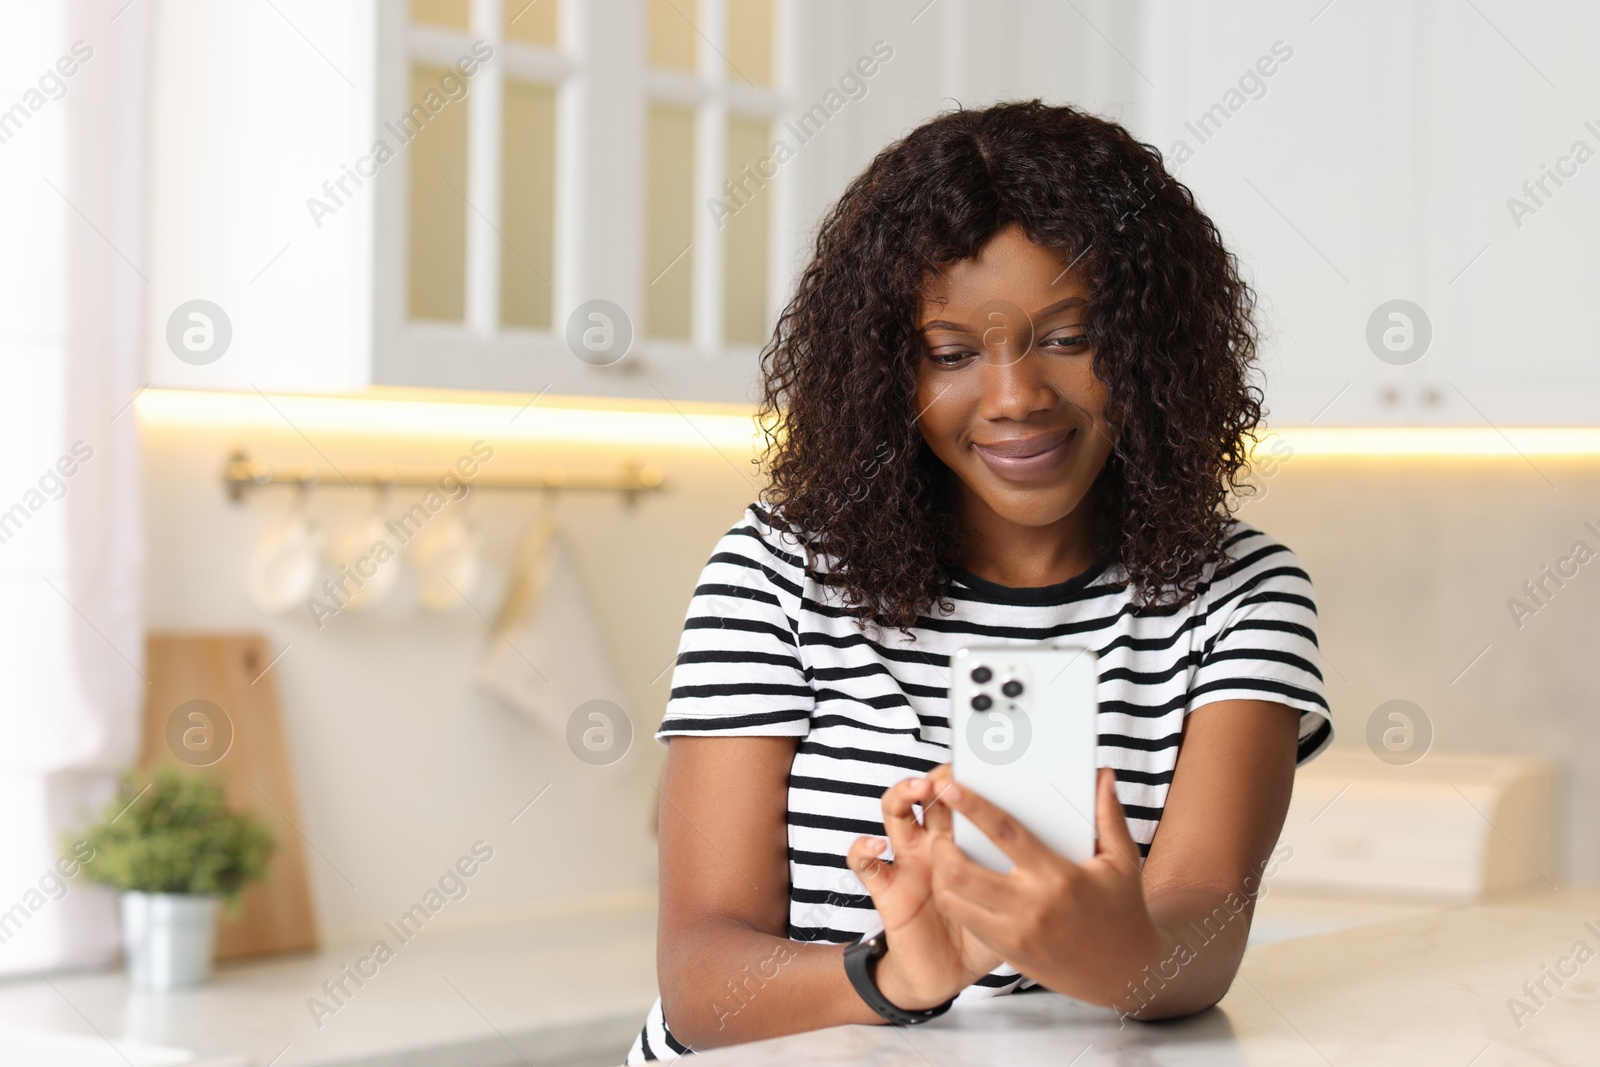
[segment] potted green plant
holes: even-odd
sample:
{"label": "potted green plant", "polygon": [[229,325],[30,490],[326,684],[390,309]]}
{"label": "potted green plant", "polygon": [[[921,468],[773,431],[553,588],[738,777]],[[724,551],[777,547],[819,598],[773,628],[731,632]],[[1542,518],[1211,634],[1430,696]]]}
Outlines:
{"label": "potted green plant", "polygon": [[210,974],[219,904],[226,903],[229,914],[238,914],[238,891],[264,875],[275,842],[271,829],[251,813],[229,810],[221,785],[214,778],[168,766],[158,767],[146,782],[130,773],[100,819],[73,841],[88,841],[95,861],[83,868],[90,879],[122,891],[123,938],[131,985],[144,989],[167,989],[204,982]]}

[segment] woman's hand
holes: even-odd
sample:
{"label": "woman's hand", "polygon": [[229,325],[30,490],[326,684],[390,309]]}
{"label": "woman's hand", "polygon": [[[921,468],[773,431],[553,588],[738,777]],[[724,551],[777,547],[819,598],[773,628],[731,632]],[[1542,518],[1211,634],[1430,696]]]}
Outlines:
{"label": "woman's hand", "polygon": [[[941,809],[943,792],[951,783],[947,764],[925,777],[905,779],[888,789],[881,799],[885,828],[895,856],[891,862],[878,859],[884,848],[883,838],[862,836],[853,843],[847,860],[868,891],[884,924],[888,950],[876,965],[875,978],[880,991],[894,1005],[911,1011],[938,1006],[1001,963],[1000,955],[934,905],[930,848],[936,836],[949,834],[950,815]],[[918,822],[911,806],[923,805],[925,825]]]}
{"label": "woman's hand", "polygon": [[1124,994],[1126,983],[1161,954],[1163,938],[1146,906],[1136,846],[1115,793],[1114,771],[1102,767],[1097,780],[1097,854],[1079,865],[1054,852],[1010,815],[975,794],[952,783],[941,794],[941,804],[967,817],[1013,860],[1015,868],[1003,876],[970,860],[946,833],[936,833],[922,844],[931,852],[933,896],[938,912],[959,924],[1010,965],[1054,991],[1091,1004],[1109,1005]]}

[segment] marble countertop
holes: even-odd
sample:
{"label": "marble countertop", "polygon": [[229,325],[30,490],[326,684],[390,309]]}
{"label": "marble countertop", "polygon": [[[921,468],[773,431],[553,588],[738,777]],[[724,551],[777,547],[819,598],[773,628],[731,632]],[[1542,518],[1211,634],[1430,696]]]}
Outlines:
{"label": "marble countertop", "polygon": [[[257,1067],[324,1067],[359,1064],[377,1067],[503,1067],[507,1064],[555,1065],[621,1063],[655,996],[655,913],[649,908],[595,915],[426,931],[402,948],[358,989],[347,980],[348,995],[332,1014],[314,1020],[306,1000],[324,996],[321,986],[370,949],[372,941],[330,944],[317,952],[221,965],[206,986],[162,994],[131,991],[121,971],[66,974],[0,983],[0,1054],[7,1050],[6,1030],[42,1031],[93,1039],[104,1054],[106,1039],[193,1051],[193,1060],[149,1059],[150,1063],[184,1063],[192,1067],[253,1064]],[[49,1062],[127,1064],[124,1056],[87,1058],[96,1046],[84,1041],[86,1056]]]}
{"label": "marble countertop", "polygon": [[[1273,891],[1262,903],[1239,977],[1219,1008],[1187,1020],[1119,1027],[1115,1014],[1048,993],[960,1004],[942,1019],[920,1028],[842,1027],[703,1053],[697,1064],[880,1064],[928,1067],[1005,1063],[1010,1067],[1092,1067],[1097,1064],[1296,1067],[1447,1064],[1451,1067],[1600,1063],[1600,955],[1536,1006],[1521,989],[1584,942],[1600,954],[1600,894],[1545,893],[1494,905],[1447,908],[1410,901],[1304,898]],[[132,992],[119,970],[0,982],[0,1062],[215,1067],[328,1067],[357,1064],[379,1067],[573,1067],[621,1062],[655,995],[655,914],[642,907],[574,917],[427,930],[319,1021],[306,1004],[371,944],[340,942],[314,953],[222,965],[208,986],[164,994]],[[81,1042],[75,1052],[37,1057],[29,1035]],[[1506,1001],[1514,996],[1533,1009],[1515,1022]],[[177,1058],[150,1049],[190,1050]]]}
{"label": "marble countertop", "polygon": [[[959,1004],[940,1019],[912,1028],[852,1025],[707,1051],[696,1057],[697,1067],[846,1064],[873,1067],[1043,1067],[1130,1067],[1367,1067],[1585,1065],[1600,1063],[1600,895],[1508,905],[1482,905],[1445,909],[1309,937],[1261,945],[1248,950],[1234,985],[1216,1008],[1184,1020],[1120,1026],[1116,1013],[1051,994],[1011,996]],[[1546,978],[1547,997],[1523,988],[1559,966],[1572,974],[1561,987]],[[1582,941],[1593,955],[1581,964],[1572,953]],[[1513,1014],[1513,999],[1529,1010]]]}

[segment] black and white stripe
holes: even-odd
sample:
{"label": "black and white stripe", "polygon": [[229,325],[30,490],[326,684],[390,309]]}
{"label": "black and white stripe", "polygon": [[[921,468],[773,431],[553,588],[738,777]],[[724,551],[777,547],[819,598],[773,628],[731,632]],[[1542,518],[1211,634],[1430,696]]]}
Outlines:
{"label": "black and white stripe", "polygon": [[[714,549],[689,607],[659,740],[676,735],[791,736],[801,738],[788,780],[789,938],[843,944],[881,928],[866,892],[843,859],[856,836],[883,833],[879,797],[890,784],[947,762],[949,657],[958,648],[977,643],[1060,641],[1083,644],[1099,652],[1099,764],[1116,769],[1117,791],[1142,856],[1148,855],[1173,775],[1185,714],[1206,703],[1232,699],[1274,700],[1300,711],[1298,765],[1325,750],[1334,737],[1320,668],[1313,587],[1294,552],[1248,524],[1234,519],[1225,543],[1227,562],[1207,568],[1195,600],[1179,609],[1138,609],[1118,565],[1097,565],[1069,581],[1043,588],[1007,589],[957,569],[951,590],[953,613],[922,618],[909,637],[889,628],[862,630],[805,564],[805,550],[793,535],[773,529],[769,514],[754,505]],[[658,998],[629,1056],[628,1064],[677,1058],[685,1049],[668,1034]],[[962,998],[989,997],[1034,984],[1005,965],[961,993]]]}

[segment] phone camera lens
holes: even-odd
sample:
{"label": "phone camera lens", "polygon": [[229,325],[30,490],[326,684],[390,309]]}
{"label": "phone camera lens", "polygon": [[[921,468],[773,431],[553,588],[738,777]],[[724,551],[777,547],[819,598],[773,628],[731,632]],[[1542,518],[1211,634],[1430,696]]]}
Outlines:
{"label": "phone camera lens", "polygon": [[973,709],[980,712],[989,710],[992,706],[993,702],[989,695],[980,693],[974,696],[971,701]]}
{"label": "phone camera lens", "polygon": [[971,673],[971,677],[972,681],[978,684],[984,684],[989,682],[993,676],[991,669],[985,666],[980,666],[973,669]]}
{"label": "phone camera lens", "polygon": [[1002,693],[1009,698],[1014,698],[1018,696],[1022,693],[1024,688],[1022,683],[1014,679],[1006,681],[1002,686]]}

